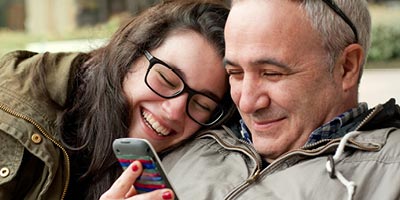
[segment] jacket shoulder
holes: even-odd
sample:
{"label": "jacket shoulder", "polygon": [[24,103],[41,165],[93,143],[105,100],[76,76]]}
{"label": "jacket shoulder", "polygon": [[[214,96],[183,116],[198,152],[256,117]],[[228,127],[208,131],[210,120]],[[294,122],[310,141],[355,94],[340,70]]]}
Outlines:
{"label": "jacket shoulder", "polygon": [[32,102],[31,99],[37,99],[41,102],[56,103],[62,106],[64,105],[66,98],[66,92],[72,83],[71,79],[78,68],[87,57],[87,54],[79,53],[38,53],[26,51],[16,51],[7,54],[0,59],[0,88],[14,99],[23,99],[20,101],[28,101]]}
{"label": "jacket shoulder", "polygon": [[63,52],[57,53],[48,53],[50,52],[41,53],[33,52],[29,51],[20,50],[16,51],[10,52],[0,58],[0,68],[6,69],[10,68],[15,69],[24,67],[28,66],[32,66],[39,63],[44,65],[49,64],[71,63],[73,63],[76,58],[80,58],[83,56],[87,56],[87,54],[79,52],[71,52],[67,53]]}
{"label": "jacket shoulder", "polygon": [[228,193],[231,190],[242,183],[249,178],[256,164],[250,157],[241,150],[246,149],[246,147],[237,146],[232,142],[236,140],[224,130],[212,130],[204,133],[199,137],[184,144],[172,152],[163,159],[163,164],[165,167],[176,192],[178,197],[182,199],[192,199],[194,196],[197,199],[223,199]]}

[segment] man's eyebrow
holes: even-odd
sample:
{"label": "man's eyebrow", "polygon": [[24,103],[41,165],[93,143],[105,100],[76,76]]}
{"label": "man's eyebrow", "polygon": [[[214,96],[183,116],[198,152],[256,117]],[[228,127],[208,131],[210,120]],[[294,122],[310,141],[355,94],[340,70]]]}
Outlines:
{"label": "man's eyebrow", "polygon": [[236,66],[240,66],[238,64],[234,63],[234,62],[229,60],[225,58],[223,60],[223,66],[226,67],[227,65]]}
{"label": "man's eyebrow", "polygon": [[[277,66],[281,68],[285,68],[286,69],[290,67],[286,64],[275,59],[267,58],[269,59],[261,59],[249,62],[251,66],[255,66],[272,65]],[[223,62],[224,66],[230,65],[231,66],[240,66],[240,64],[238,64],[225,58],[224,57]]]}
{"label": "man's eyebrow", "polygon": [[266,59],[263,59],[257,60],[251,63],[256,66],[268,65],[271,65],[286,69],[290,67],[288,65],[283,63],[278,60],[270,58]]}

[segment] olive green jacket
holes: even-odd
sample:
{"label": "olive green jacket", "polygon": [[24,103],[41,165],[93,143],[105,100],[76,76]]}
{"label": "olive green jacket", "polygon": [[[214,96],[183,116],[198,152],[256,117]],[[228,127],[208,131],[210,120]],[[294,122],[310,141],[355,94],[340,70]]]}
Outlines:
{"label": "olive green jacket", "polygon": [[69,159],[68,154],[59,141],[60,132],[57,126],[57,119],[62,112],[67,96],[67,92],[71,83],[70,78],[76,68],[75,60],[80,53],[50,53],[40,54],[24,51],[19,51],[6,54],[0,61],[0,187],[0,199],[63,199],[67,191],[70,174]]}

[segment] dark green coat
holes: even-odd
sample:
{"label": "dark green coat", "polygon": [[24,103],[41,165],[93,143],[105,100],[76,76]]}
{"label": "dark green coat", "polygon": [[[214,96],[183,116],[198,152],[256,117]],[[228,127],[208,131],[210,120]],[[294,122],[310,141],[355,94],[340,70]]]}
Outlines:
{"label": "dark green coat", "polygon": [[80,53],[50,53],[40,54],[24,51],[18,51],[7,54],[0,61],[0,180],[0,199],[63,199],[67,190],[70,176],[69,156],[59,141],[59,128],[56,124],[57,119],[63,111],[67,96],[67,92],[70,87],[73,75],[77,65],[75,61]]}

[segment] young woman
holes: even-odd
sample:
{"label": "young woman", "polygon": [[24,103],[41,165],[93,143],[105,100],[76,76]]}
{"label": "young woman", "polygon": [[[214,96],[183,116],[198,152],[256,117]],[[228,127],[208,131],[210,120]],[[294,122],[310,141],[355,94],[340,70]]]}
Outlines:
{"label": "young woman", "polygon": [[232,113],[234,107],[229,96],[229,86],[222,62],[224,49],[223,30],[228,11],[224,4],[211,0],[202,1],[188,0],[174,0],[161,3],[143,12],[117,31],[106,46],[88,53],[48,53],[40,54],[24,51],[10,53],[0,60],[0,137],[3,147],[0,151],[0,197],[7,199],[98,199],[123,172],[112,152],[112,143],[114,139],[124,137],[136,137],[148,139],[159,152],[176,145],[192,136],[196,131],[218,125]]}

